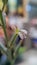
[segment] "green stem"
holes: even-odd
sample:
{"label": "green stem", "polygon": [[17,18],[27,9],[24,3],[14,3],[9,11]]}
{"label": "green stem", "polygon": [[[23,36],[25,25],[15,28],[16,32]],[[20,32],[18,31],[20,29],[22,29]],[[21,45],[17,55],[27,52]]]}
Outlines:
{"label": "green stem", "polygon": [[15,49],[14,53],[16,54],[18,51],[21,45],[22,41],[21,39],[20,41]]}
{"label": "green stem", "polygon": [[14,65],[15,61],[19,54],[19,52],[17,51],[19,51],[22,40],[21,39],[18,45],[15,49],[14,54],[15,52],[14,58],[11,62],[11,65]]}
{"label": "green stem", "polygon": [[3,21],[2,11],[0,11],[1,19],[2,24],[2,28],[3,28],[6,40],[7,44],[8,42],[8,37],[6,32],[6,28],[5,21]]}
{"label": "green stem", "polygon": [[8,43],[9,44],[7,45],[12,47],[15,43],[15,41],[18,35],[16,34],[14,34]]}

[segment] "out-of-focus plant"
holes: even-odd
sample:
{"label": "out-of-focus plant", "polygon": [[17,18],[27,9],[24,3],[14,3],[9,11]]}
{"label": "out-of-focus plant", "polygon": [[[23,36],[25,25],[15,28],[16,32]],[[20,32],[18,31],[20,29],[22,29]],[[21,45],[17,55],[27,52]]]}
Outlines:
{"label": "out-of-focus plant", "polygon": [[[6,30],[6,26],[5,22],[7,21],[3,21],[3,18],[2,13],[4,9],[5,5],[6,5],[8,0],[1,0],[2,4],[0,10],[0,18],[2,25],[3,30],[4,32],[5,38],[7,45],[7,47],[5,47],[0,41],[0,50],[4,52],[2,53],[5,53],[6,54],[9,61],[10,61],[11,65],[14,65],[14,63],[19,53],[19,51],[21,44],[22,40],[21,39],[17,46],[15,46],[15,42],[18,35],[18,31],[19,33],[18,28],[15,33],[9,41]],[[12,53],[11,49],[12,51],[13,49],[14,49],[13,55]]]}

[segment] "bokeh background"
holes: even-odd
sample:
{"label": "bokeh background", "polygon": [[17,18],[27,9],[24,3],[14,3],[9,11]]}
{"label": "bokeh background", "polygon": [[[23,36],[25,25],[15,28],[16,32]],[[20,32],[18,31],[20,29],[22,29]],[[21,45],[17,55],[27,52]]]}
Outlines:
{"label": "bokeh background", "polygon": [[[8,1],[7,5],[4,9],[3,17],[5,18],[6,15],[8,16],[12,15],[10,16],[14,16],[12,21],[14,22],[11,22],[12,25],[12,23],[16,23],[15,20],[16,22],[17,20],[17,25],[20,30],[22,29],[27,31],[27,36],[23,43],[24,43],[23,47],[25,48],[21,49],[22,50],[25,52],[23,54],[19,56],[18,61],[17,59],[15,64],[20,65],[37,65],[37,0],[8,0]],[[0,9],[2,4],[3,7],[3,5],[2,0],[0,0]],[[0,33],[0,37],[1,35],[2,30]],[[1,21],[0,19],[0,23],[1,25]],[[0,29],[1,31],[1,26]],[[2,62],[4,62],[3,60]],[[7,14],[5,14],[5,13],[6,13]],[[4,20],[5,20],[5,19],[4,18]],[[2,39],[1,38],[1,40],[2,40]],[[25,49],[26,49],[26,50],[25,51]],[[3,57],[3,59],[4,59],[4,58]],[[6,59],[6,58],[5,57],[5,59]],[[21,61],[21,59],[22,59],[22,60]],[[0,62],[1,62],[1,61],[0,60]],[[10,24],[10,23],[9,23],[9,24]]]}

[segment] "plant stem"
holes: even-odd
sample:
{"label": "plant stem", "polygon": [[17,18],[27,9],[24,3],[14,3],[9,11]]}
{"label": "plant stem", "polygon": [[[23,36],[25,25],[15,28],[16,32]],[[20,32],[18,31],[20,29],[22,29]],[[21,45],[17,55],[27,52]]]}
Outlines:
{"label": "plant stem", "polygon": [[16,34],[14,34],[8,43],[9,44],[7,45],[13,47],[11,46],[15,44],[15,41],[18,35]]}
{"label": "plant stem", "polygon": [[0,11],[1,19],[2,24],[2,28],[3,28],[6,40],[7,44],[8,42],[8,37],[6,32],[6,28],[5,21],[3,21],[2,11]]}

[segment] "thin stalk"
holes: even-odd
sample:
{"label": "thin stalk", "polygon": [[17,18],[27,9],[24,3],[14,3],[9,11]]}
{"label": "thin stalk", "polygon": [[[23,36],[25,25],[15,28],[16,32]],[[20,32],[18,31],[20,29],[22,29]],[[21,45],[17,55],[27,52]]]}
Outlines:
{"label": "thin stalk", "polygon": [[2,24],[2,28],[3,28],[6,40],[7,43],[8,41],[8,37],[6,31],[6,26],[4,21],[3,20],[2,11],[0,11],[1,19]]}
{"label": "thin stalk", "polygon": [[14,65],[15,61],[19,54],[19,52],[18,52],[20,48],[22,41],[21,39],[20,41],[17,47],[16,46],[13,56],[14,54],[14,59],[11,61],[11,65]]}
{"label": "thin stalk", "polygon": [[9,42],[8,41],[8,46],[12,45],[11,46],[15,43],[15,41],[18,36],[18,34],[19,30],[17,28],[14,34],[13,34]]}
{"label": "thin stalk", "polygon": [[7,48],[1,43],[0,44],[0,49],[7,57],[9,61],[13,61],[12,60],[11,50]]}
{"label": "thin stalk", "polygon": [[15,49],[14,54],[16,54],[17,53],[19,48],[20,48],[22,41],[21,39],[20,41]]}
{"label": "thin stalk", "polygon": [[0,41],[0,50],[5,54],[7,54],[7,49]]}
{"label": "thin stalk", "polygon": [[11,46],[15,44],[15,41],[18,35],[16,34],[14,34],[8,43],[9,48],[10,46],[13,47]]}

